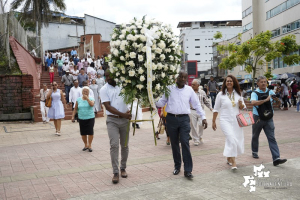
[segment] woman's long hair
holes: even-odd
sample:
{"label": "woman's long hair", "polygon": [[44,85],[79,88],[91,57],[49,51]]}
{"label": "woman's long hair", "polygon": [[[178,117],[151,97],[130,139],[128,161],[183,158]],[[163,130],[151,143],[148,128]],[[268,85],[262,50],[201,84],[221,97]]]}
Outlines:
{"label": "woman's long hair", "polygon": [[238,81],[235,76],[231,75],[229,75],[224,79],[222,87],[222,94],[225,95],[226,93],[225,89],[226,90],[227,89],[226,84],[226,82],[227,78],[231,78],[233,82],[233,89],[241,96],[240,86],[239,85]]}

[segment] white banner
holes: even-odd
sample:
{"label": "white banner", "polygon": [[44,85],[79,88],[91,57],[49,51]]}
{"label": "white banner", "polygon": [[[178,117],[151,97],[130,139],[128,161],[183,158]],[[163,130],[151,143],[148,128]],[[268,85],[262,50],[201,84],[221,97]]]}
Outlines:
{"label": "white banner", "polygon": [[153,78],[152,69],[152,54],[151,50],[152,44],[153,46],[152,40],[158,36],[155,34],[155,30],[151,30],[144,28],[145,34],[145,35],[147,38],[146,47],[147,47],[146,51],[147,63],[147,86],[148,96],[151,107],[155,109],[152,113],[151,118],[152,120],[157,113],[157,111],[153,96],[152,87],[152,76]]}

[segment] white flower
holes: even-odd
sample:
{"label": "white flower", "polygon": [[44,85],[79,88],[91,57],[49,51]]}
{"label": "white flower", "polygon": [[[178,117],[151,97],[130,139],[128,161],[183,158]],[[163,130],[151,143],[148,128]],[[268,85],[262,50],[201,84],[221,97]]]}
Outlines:
{"label": "white flower", "polygon": [[141,41],[145,42],[147,39],[147,37],[143,35],[139,35],[141,36],[139,37]]}
{"label": "white flower", "polygon": [[172,64],[170,67],[170,70],[174,72],[176,70],[176,66],[175,68]]}
{"label": "white flower", "polygon": [[115,42],[115,46],[120,46],[121,42],[120,40],[116,40]]}
{"label": "white flower", "polygon": [[165,60],[165,56],[166,55],[162,54],[160,56],[161,61]]}
{"label": "white flower", "polygon": [[112,34],[112,39],[113,39],[117,36],[114,32],[114,34]]}
{"label": "white flower", "polygon": [[178,74],[176,74],[175,77],[175,79],[180,75]]}
{"label": "white flower", "polygon": [[117,71],[116,76],[119,76],[121,74],[118,72]]}
{"label": "white flower", "polygon": [[169,57],[172,62],[174,59],[174,58],[171,54]]}
{"label": "white flower", "polygon": [[120,78],[121,81],[125,81],[126,80],[125,77],[120,77]]}
{"label": "white flower", "polygon": [[162,49],[158,48],[156,48],[155,51],[155,53],[160,54],[162,53]]}
{"label": "white flower", "polygon": [[125,74],[125,70],[122,70],[122,73]]}
{"label": "white flower", "polygon": [[145,45],[142,49],[143,52],[146,52],[147,48]]}
{"label": "white flower", "polygon": [[154,44],[152,46],[153,51],[154,50],[158,47]]}
{"label": "white flower", "polygon": [[112,62],[109,62],[108,64],[111,69],[113,66]]}
{"label": "white flower", "polygon": [[167,71],[169,69],[167,65],[164,66],[164,71]]}
{"label": "white flower", "polygon": [[153,62],[152,66],[152,70],[156,70],[157,68],[157,64],[156,66]]}
{"label": "white flower", "polygon": [[141,29],[141,33],[144,34],[145,33],[145,29],[143,29],[145,28]]}
{"label": "white flower", "polygon": [[132,40],[133,35],[132,34],[128,34],[127,36],[127,40]]}
{"label": "white flower", "polygon": [[120,60],[124,61],[125,59],[123,55],[122,57],[121,55]]}
{"label": "white flower", "polygon": [[138,72],[139,74],[143,74],[144,72],[143,68],[141,67],[139,67]]}
{"label": "white flower", "polygon": [[155,79],[155,75],[152,76],[152,81],[155,81],[156,77]]}
{"label": "white flower", "polygon": [[145,81],[145,77],[144,76],[140,76],[140,80],[141,82]]}
{"label": "white flower", "polygon": [[[120,32],[124,35],[126,35],[126,28],[125,28]],[[126,27],[126,26],[125,25],[125,27]]]}
{"label": "white flower", "polygon": [[138,59],[141,63],[144,59],[145,58],[141,55],[138,55]]}
{"label": "white flower", "polygon": [[130,54],[130,58],[134,58],[132,59],[136,58],[136,53],[132,52]]}
{"label": "white flower", "polygon": [[135,75],[135,71],[134,70],[130,70],[129,72],[129,76],[132,77]]}
{"label": "white flower", "polygon": [[125,93],[125,89],[123,89],[122,88],[121,93]]}
{"label": "white flower", "polygon": [[152,56],[152,60],[155,59],[155,54],[153,52],[151,58]]}
{"label": "white flower", "polygon": [[155,89],[158,90],[159,90],[161,86],[160,86],[159,82],[157,85],[156,83]]}
{"label": "white flower", "polygon": [[160,41],[160,43],[158,43],[158,46],[162,49],[163,49],[167,46],[166,45],[164,41]]}
{"label": "white flower", "polygon": [[143,87],[144,89],[144,86],[140,84],[139,84],[136,86],[140,91]]}
{"label": "white flower", "polygon": [[169,80],[173,80],[173,75],[169,75]]}
{"label": "white flower", "polygon": [[109,68],[111,73],[114,73],[114,71],[113,67],[111,67]]}
{"label": "white flower", "polygon": [[161,70],[163,66],[160,62],[159,64],[158,62],[157,67],[160,71]]}
{"label": "white flower", "polygon": [[165,77],[165,73],[163,71],[161,74],[162,79],[163,78]]}
{"label": "white flower", "polygon": [[117,56],[118,56],[119,52],[116,48],[113,52],[114,55]]}
{"label": "white flower", "polygon": [[125,49],[125,45],[123,44],[120,45],[120,50],[124,51]]}
{"label": "white flower", "polygon": [[135,65],[133,61],[129,61],[128,64],[129,66],[134,67]]}
{"label": "white flower", "polygon": [[170,53],[172,51],[170,50],[172,49],[168,48],[164,50],[166,51],[164,52]]}

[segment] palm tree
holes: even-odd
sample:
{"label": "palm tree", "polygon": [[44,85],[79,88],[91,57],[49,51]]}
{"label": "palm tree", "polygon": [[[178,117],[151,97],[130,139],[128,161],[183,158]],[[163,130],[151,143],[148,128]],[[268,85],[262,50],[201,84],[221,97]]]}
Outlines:
{"label": "palm tree", "polygon": [[[64,11],[66,8],[66,4],[65,6],[64,0],[13,0],[11,4],[11,10],[15,10],[21,7],[22,6],[21,10],[24,14],[28,14],[32,20],[36,21],[37,31],[37,36],[38,34],[37,41],[37,46],[39,43],[39,41],[41,37],[41,31],[42,25],[47,26],[48,26],[49,22],[51,19],[52,14],[50,6],[52,5],[56,11]],[[41,57],[42,55],[42,51],[40,55]],[[41,51],[36,51],[39,52]]]}

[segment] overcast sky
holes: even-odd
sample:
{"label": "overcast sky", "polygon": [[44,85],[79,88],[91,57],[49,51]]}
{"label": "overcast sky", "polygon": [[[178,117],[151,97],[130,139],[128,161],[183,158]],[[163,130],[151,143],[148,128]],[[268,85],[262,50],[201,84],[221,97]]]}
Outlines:
{"label": "overcast sky", "polygon": [[[92,15],[118,24],[125,23],[136,17],[141,18],[146,14],[148,19],[154,18],[165,23],[172,25],[174,31],[178,36],[179,32],[177,28],[178,22],[183,21],[192,21],[215,20],[236,20],[242,18],[241,0],[151,0],[147,1],[143,0],[65,0],[67,8],[65,12],[68,15],[73,15],[82,17],[86,14]],[[13,0],[9,0],[10,3]]]}

